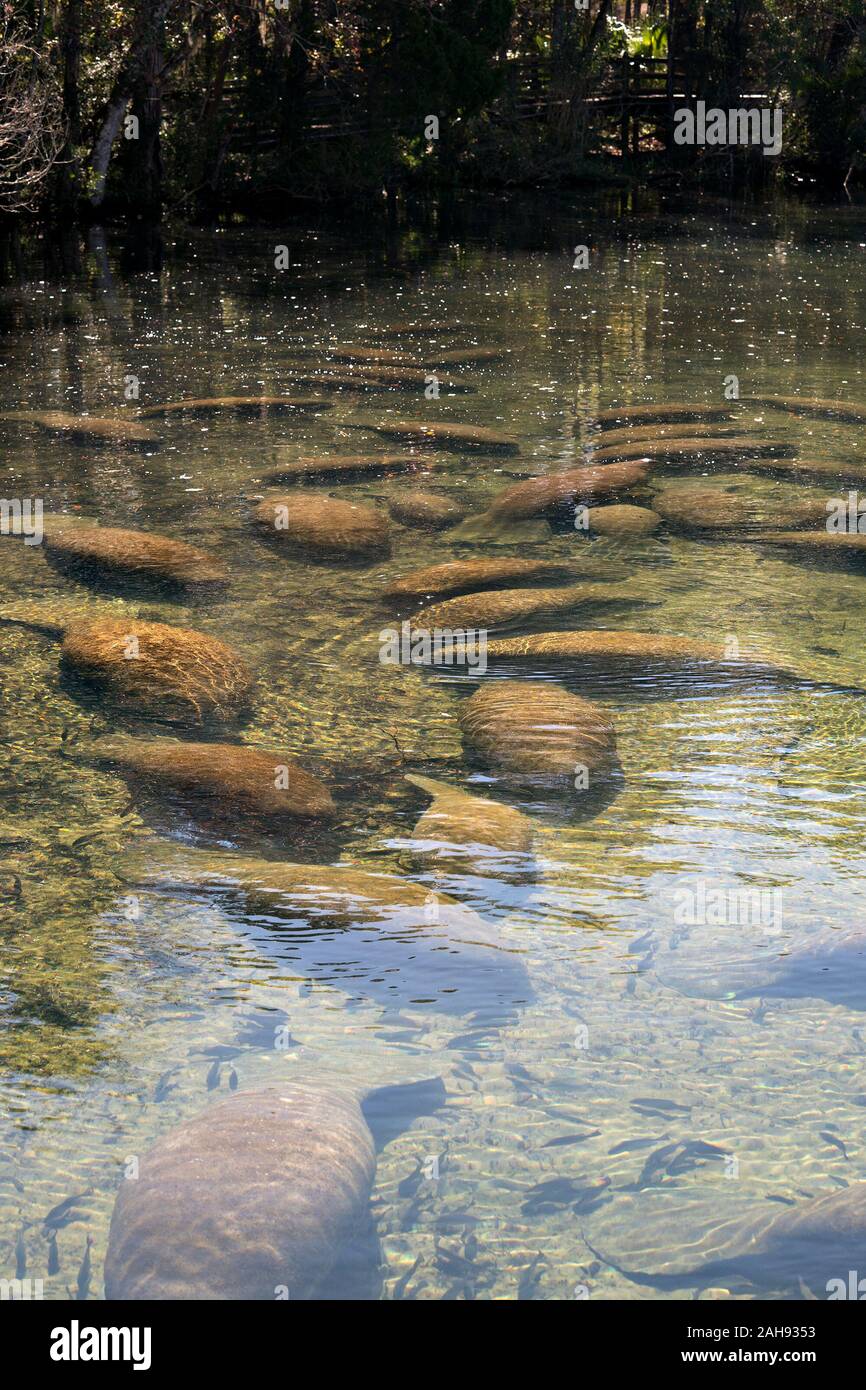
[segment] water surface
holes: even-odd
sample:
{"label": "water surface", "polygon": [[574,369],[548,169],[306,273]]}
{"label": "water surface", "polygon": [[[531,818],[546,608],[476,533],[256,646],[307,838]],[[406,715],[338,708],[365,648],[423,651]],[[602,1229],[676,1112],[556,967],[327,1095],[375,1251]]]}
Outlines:
{"label": "water surface", "polygon": [[[856,946],[842,981],[796,952],[858,925],[866,887],[862,791],[866,724],[861,696],[864,576],[726,540],[589,540],[568,530],[513,546],[395,528],[392,557],[367,566],[301,564],[258,541],[248,521],[265,470],[290,457],[392,447],[347,427],[355,419],[422,415],[501,428],[521,440],[521,459],[456,456],[420,483],[478,511],[518,473],[571,465],[596,409],[625,401],[720,401],[726,375],[737,374],[741,391],[863,399],[864,229],[858,209],[592,209],[478,208],[451,237],[396,236],[384,252],[331,229],[294,229],[290,272],[272,268],[285,228],[177,233],[160,273],[125,277],[117,249],[97,236],[80,273],[5,292],[1,408],[133,413],[132,377],[142,405],[189,396],[288,392],[299,351],[335,341],[380,345],[379,329],[400,320],[465,324],[455,335],[421,330],[405,347],[503,346],[507,359],[471,369],[475,395],[339,395],[321,416],[157,420],[165,447],[153,454],[77,445],[20,428],[3,432],[4,496],[44,498],[45,508],[167,534],[220,552],[232,576],[224,597],[188,604],[161,594],[101,593],[50,568],[40,550],[4,538],[1,600],[105,604],[212,632],[242,651],[260,680],[246,742],[289,749],[327,780],[342,806],[337,832],[319,843],[244,842],[132,800],[122,779],[68,756],[74,741],[133,724],[61,683],[55,642],[22,628],[2,626],[2,934],[0,938],[0,1276],[13,1277],[21,1230],[28,1271],[53,1299],[73,1293],[87,1235],[94,1239],[92,1297],[98,1297],[112,1203],[125,1163],[167,1129],[227,1093],[232,1068],[243,1088],[283,1075],[339,1074],[360,1087],[442,1076],[447,1107],[415,1121],[380,1154],[373,1206],[381,1249],[380,1294],[387,1298],[646,1298],[767,1294],[747,1284],[668,1291],[639,1286],[596,1258],[584,1239],[597,1215],[623,1240],[641,1222],[640,1177],[648,1156],[667,1143],[705,1140],[736,1161],[704,1157],[650,1177],[654,1210],[666,1202],[665,1248],[692,1241],[719,1214],[832,1191],[862,1177],[865,992]],[[568,684],[604,704],[615,720],[625,781],[601,810],[508,798],[536,819],[540,878],[529,887],[472,881],[461,892],[527,963],[534,997],[480,1001],[458,973],[449,1009],[427,1002],[391,959],[387,992],[372,987],[380,961],[307,982],[280,936],[221,897],[140,888],[129,865],[166,866],[184,845],[406,872],[404,843],[425,803],[402,777],[414,768],[483,792],[489,784],[462,751],[455,713],[473,682],[378,663],[383,583],[422,563],[500,552],[576,560],[601,578],[636,577],[646,604],[623,612],[621,626],[759,645],[813,682],[659,682],[654,676]],[[770,922],[682,927],[675,904],[700,881],[717,888],[779,890],[780,914]],[[861,428],[743,408],[744,425],[796,444],[804,456],[860,461]],[[61,1272],[49,1277],[42,1217],[71,1193],[88,1194],[57,1238]],[[331,494],[379,503],[416,482],[397,478],[331,486]],[[780,485],[735,474],[716,478],[772,498]],[[661,468],[654,479],[689,488],[704,480]],[[573,270],[573,246],[591,245],[590,270]],[[824,497],[827,490],[781,485],[783,493]],[[223,1057],[218,1086],[207,1091],[208,1072]],[[575,626],[617,626],[608,614]]]}

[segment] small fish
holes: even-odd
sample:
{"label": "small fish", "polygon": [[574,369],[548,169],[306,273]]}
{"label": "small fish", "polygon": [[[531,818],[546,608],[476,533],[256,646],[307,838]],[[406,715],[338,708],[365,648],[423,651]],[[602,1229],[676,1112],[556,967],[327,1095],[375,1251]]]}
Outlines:
{"label": "small fish", "polygon": [[628,1140],[622,1142],[614,1146],[608,1150],[609,1155],[615,1155],[621,1153],[629,1152],[646,1148],[655,1143],[659,1143],[669,1138],[668,1134],[662,1136]]}
{"label": "small fish", "polygon": [[656,1114],[660,1115],[689,1114],[692,1108],[663,1098],[637,1098],[631,1102],[631,1108],[642,1114],[652,1115]]}
{"label": "small fish", "polygon": [[411,1279],[417,1270],[421,1262],[421,1257],[418,1256],[410,1269],[397,1280],[394,1286],[392,1298],[397,1299],[402,1298]]}
{"label": "small fish", "polygon": [[828,1130],[818,1132],[820,1136],[827,1143],[840,1151],[846,1160],[850,1161],[848,1153],[845,1144]]}
{"label": "small fish", "polygon": [[531,1298],[537,1287],[541,1277],[541,1267],[545,1258],[539,1253],[521,1274],[518,1284],[517,1301],[527,1301]]}
{"label": "small fish", "polygon": [[49,1276],[59,1273],[59,1256],[57,1246],[57,1242],[56,1231],[53,1230],[49,1240],[47,1272]]}
{"label": "small fish", "polygon": [[237,1056],[240,1050],[237,1046],[221,1045],[214,1045],[207,1048],[190,1050],[188,1054],[190,1057],[197,1056],[201,1057],[218,1058],[222,1060],[229,1060]]}
{"label": "small fish", "polygon": [[207,1074],[206,1082],[208,1091],[211,1091],[220,1086],[221,1069],[223,1064],[221,1060],[217,1059],[212,1064]]}
{"label": "small fish", "polygon": [[27,1263],[27,1259],[26,1246],[24,1236],[27,1229],[27,1225],[22,1225],[18,1235],[15,1248],[16,1264],[16,1273],[15,1277],[20,1280],[26,1277]]}
{"label": "small fish", "polygon": [[595,1129],[583,1134],[565,1135],[548,1140],[541,1146],[544,1148],[572,1146],[583,1142],[590,1138],[601,1134],[601,1130]]}
{"label": "small fish", "polygon": [[693,1170],[701,1159],[720,1158],[730,1157],[729,1152],[717,1145],[701,1140],[670,1143],[652,1154],[645,1164],[636,1186],[640,1188],[652,1181],[659,1172],[672,1176]]}
{"label": "small fish", "polygon": [[91,1188],[63,1200],[50,1210],[42,1220],[42,1224],[45,1231],[60,1229],[75,1219],[74,1208],[94,1192]]}
{"label": "small fish", "polygon": [[229,1078],[229,1088],[233,1091],[237,1090],[238,1086],[238,1075],[234,1068],[231,1068]]}
{"label": "small fish", "polygon": [[76,1301],[83,1301],[87,1299],[89,1291],[91,1278],[91,1248],[93,1240],[89,1234],[86,1239],[85,1253],[79,1270],[76,1288]]}
{"label": "small fish", "polygon": [[418,1193],[424,1176],[423,1169],[421,1167],[405,1178],[398,1184],[397,1193],[399,1197],[404,1198],[414,1197]]}
{"label": "small fish", "polygon": [[529,1190],[526,1201],[522,1205],[521,1210],[524,1215],[536,1215],[553,1212],[566,1207],[577,1213],[591,1211],[598,1205],[606,1188],[610,1186],[610,1177],[587,1180],[584,1176],[573,1179],[564,1177],[551,1179],[536,1185]]}
{"label": "small fish", "polygon": [[668,1164],[681,1147],[680,1141],[673,1141],[656,1150],[646,1161],[636,1184],[638,1188],[648,1185],[659,1172],[667,1172]]}
{"label": "small fish", "polygon": [[173,1090],[177,1088],[176,1084],[171,1082],[171,1077],[176,1074],[179,1068],[174,1067],[162,1074],[158,1080],[154,1089],[153,1098],[155,1102],[160,1102],[166,1099]]}

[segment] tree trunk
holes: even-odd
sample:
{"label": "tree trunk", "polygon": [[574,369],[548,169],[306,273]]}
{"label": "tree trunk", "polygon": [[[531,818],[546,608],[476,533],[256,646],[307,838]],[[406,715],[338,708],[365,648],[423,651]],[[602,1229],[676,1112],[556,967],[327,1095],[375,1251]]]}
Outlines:
{"label": "tree trunk", "polygon": [[127,106],[139,90],[147,90],[148,75],[155,51],[162,52],[164,26],[167,15],[177,4],[179,0],[141,0],[135,32],[116,77],[90,157],[90,167],[94,177],[94,185],[90,195],[90,204],[98,208],[103,202],[108,169],[113,149]]}

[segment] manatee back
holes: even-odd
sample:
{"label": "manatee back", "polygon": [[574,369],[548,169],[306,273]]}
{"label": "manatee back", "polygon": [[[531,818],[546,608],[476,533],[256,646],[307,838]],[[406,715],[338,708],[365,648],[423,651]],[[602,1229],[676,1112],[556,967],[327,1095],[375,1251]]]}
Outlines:
{"label": "manatee back", "polygon": [[236,1096],[170,1131],[141,1159],[139,1177],[122,1182],[112,1217],[105,1271],[106,1298],[122,1300],[273,1300],[284,1290],[292,1300],[313,1298],[366,1211],[376,1165],[373,1139],[357,1101],[347,1093],[295,1083],[288,1084]]}

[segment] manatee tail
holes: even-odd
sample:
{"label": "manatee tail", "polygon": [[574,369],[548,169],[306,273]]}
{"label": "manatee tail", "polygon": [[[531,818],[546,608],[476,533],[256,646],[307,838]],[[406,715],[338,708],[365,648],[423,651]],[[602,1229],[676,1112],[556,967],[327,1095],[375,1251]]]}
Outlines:
{"label": "manatee tail", "polygon": [[405,780],[429,794],[433,799],[444,796],[458,796],[463,794],[460,789],[439,780],[416,774],[405,774]]}
{"label": "manatee tail", "polygon": [[512,543],[545,541],[549,540],[551,533],[548,523],[542,519],[535,518],[523,520],[515,520],[485,512],[467,518],[449,531],[449,538],[456,540],[484,540],[510,544]]}

